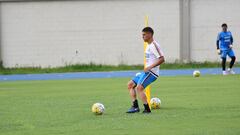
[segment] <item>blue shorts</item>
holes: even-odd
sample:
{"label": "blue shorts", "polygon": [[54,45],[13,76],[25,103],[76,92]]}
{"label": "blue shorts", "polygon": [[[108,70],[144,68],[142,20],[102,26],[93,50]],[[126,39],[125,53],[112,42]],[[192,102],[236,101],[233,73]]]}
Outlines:
{"label": "blue shorts", "polygon": [[134,77],[132,80],[136,85],[140,85],[139,84],[143,86],[145,88],[150,84],[156,80],[158,76],[152,72],[151,71],[149,72],[143,72],[140,74]]}
{"label": "blue shorts", "polygon": [[232,57],[236,56],[235,55],[233,50],[231,49],[227,50],[221,50],[221,58],[226,58],[227,56]]}

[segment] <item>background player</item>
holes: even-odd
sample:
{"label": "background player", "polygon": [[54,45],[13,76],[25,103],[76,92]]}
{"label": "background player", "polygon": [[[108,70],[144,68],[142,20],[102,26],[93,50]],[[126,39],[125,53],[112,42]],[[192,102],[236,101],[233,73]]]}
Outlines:
{"label": "background player", "polygon": [[151,111],[147,102],[147,98],[145,93],[144,90],[147,86],[156,80],[159,75],[159,66],[164,62],[164,58],[163,53],[160,48],[160,46],[153,38],[154,31],[153,30],[151,27],[145,27],[142,31],[142,36],[144,41],[148,44],[145,52],[146,62],[146,67],[143,72],[139,75],[135,76],[133,79],[128,82],[128,88],[133,104],[132,102],[132,107],[126,112],[128,113],[132,113],[139,112],[140,110],[138,104],[138,102],[136,97],[137,93],[139,97],[142,101],[144,106],[144,110],[143,113],[150,113]]}
{"label": "background player", "polygon": [[[221,31],[218,35],[216,45],[217,43],[217,51],[220,56],[221,54],[222,62],[222,67],[223,75],[231,74],[235,74],[235,73],[232,69],[233,66],[235,62],[236,58],[234,52],[232,48],[233,48],[233,39],[232,35],[230,31],[227,31],[227,24],[223,23],[225,24],[222,24],[222,33]],[[230,65],[229,66],[228,71],[226,71],[226,61],[228,55],[231,59]]]}

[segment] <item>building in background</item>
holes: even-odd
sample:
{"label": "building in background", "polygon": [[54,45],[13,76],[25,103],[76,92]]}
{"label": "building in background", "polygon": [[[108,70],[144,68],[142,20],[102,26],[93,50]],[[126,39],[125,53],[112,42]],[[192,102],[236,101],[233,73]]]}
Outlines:
{"label": "building in background", "polygon": [[144,26],[144,19],[145,15],[149,15],[149,25],[155,29],[155,36],[165,52],[166,62],[185,61],[183,62],[195,61],[199,62],[208,61],[218,61],[219,57],[216,53],[216,40],[217,34],[221,29],[220,25],[224,22],[229,24],[229,28],[233,34],[234,38],[234,46],[237,57],[239,57],[240,51],[240,1],[238,0],[143,0],[76,0],[72,1],[64,0],[51,0],[47,1],[35,0],[0,0],[0,58],[4,67],[55,67],[73,64],[86,64],[90,63],[112,65],[125,64],[130,65],[143,64],[143,43],[141,37],[141,31]]}

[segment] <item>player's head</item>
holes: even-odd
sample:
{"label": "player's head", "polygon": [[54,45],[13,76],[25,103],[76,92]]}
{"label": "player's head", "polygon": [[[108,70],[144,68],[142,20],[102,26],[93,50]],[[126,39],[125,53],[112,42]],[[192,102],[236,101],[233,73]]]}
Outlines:
{"label": "player's head", "polygon": [[148,41],[152,40],[154,32],[152,28],[150,27],[145,27],[144,29],[143,27],[142,33],[142,37],[145,42],[150,42]]}
{"label": "player's head", "polygon": [[226,23],[223,23],[222,25],[222,29],[225,33],[226,32],[228,27]]}

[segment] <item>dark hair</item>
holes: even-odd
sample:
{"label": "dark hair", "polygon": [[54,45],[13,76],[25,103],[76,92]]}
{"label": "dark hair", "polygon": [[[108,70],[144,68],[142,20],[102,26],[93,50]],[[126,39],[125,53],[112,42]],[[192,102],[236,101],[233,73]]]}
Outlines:
{"label": "dark hair", "polygon": [[220,26],[225,27],[227,27],[227,25],[228,24],[224,23]]}
{"label": "dark hair", "polygon": [[153,29],[150,27],[147,27],[143,28],[142,32],[150,32],[153,36],[154,32]]}

